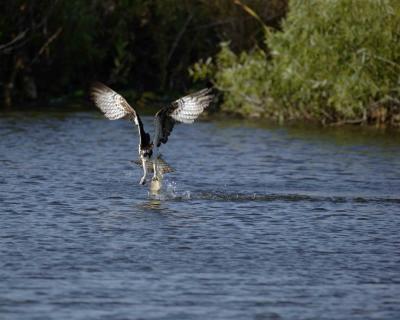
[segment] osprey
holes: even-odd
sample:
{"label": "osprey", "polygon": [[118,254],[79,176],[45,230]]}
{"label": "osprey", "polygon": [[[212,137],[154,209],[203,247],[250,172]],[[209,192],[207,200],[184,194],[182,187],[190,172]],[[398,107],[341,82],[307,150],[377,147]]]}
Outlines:
{"label": "osprey", "polygon": [[104,113],[105,117],[111,120],[122,119],[127,119],[132,122],[137,126],[139,135],[139,144],[138,148],[140,161],[135,162],[142,165],[143,171],[143,176],[140,181],[142,185],[146,183],[146,176],[148,171],[153,171],[152,186],[153,188],[153,181],[156,189],[161,187],[160,177],[164,173],[173,171],[163,160],[158,153],[158,149],[162,144],[166,144],[175,124],[178,123],[193,123],[196,118],[208,107],[214,96],[210,93],[212,89],[204,89],[181,98],[160,109],[155,115],[154,120],[155,127],[153,141],[150,136],[144,129],[143,124],[138,114],[127,102],[122,96],[105,85],[101,83],[94,83],[90,90],[91,97],[96,106]]}

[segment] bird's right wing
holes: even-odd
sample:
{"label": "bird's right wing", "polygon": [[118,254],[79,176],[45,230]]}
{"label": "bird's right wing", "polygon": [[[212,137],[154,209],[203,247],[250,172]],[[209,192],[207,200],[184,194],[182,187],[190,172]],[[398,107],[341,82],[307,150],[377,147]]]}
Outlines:
{"label": "bird's right wing", "polygon": [[121,95],[111,89],[102,83],[96,82],[91,86],[90,93],[92,99],[96,106],[102,111],[106,118],[111,120],[115,120],[124,118],[134,122],[138,128],[140,139],[140,143],[141,147],[147,146],[151,143],[150,139],[150,135],[144,131],[143,124],[139,116],[136,112]]}

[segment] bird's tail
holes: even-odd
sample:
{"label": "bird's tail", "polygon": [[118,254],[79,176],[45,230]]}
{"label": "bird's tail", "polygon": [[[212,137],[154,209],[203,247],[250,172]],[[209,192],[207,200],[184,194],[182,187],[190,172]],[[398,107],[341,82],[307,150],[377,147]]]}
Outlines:
{"label": "bird's tail", "polygon": [[[174,172],[175,170],[166,163],[161,156],[160,154],[157,159],[157,163],[159,172],[162,174]],[[154,159],[152,159],[146,162],[147,171],[153,173],[153,167]],[[142,166],[142,163],[140,159],[136,160],[133,161],[133,162],[140,166]]]}

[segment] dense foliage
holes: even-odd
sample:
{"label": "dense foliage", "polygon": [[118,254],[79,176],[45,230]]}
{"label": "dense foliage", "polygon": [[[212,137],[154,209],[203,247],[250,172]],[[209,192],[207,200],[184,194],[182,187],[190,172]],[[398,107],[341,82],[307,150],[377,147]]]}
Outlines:
{"label": "dense foliage", "polygon": [[161,92],[186,89],[191,85],[187,68],[199,59],[216,54],[218,50],[218,43],[230,39],[232,51],[247,50],[263,39],[263,34],[259,23],[246,12],[240,4],[244,3],[252,7],[268,25],[277,26],[279,21],[286,11],[286,1],[278,0],[219,0],[213,1],[201,0],[20,0],[0,1],[0,105],[11,106],[29,100],[38,100],[61,97],[72,94],[83,95],[89,83],[96,79],[120,88],[134,88],[138,97],[147,91],[157,91]]}
{"label": "dense foliage", "polygon": [[193,66],[192,71],[194,78],[212,78],[216,86],[225,92],[223,110],[244,115],[266,116],[282,120],[296,118],[316,119],[325,123],[347,123],[385,122],[400,125],[400,2],[396,0],[343,0],[327,1],[317,0],[310,2],[298,0],[290,0],[288,15],[282,26],[282,32],[266,33],[267,50],[257,47],[236,55],[231,49],[229,43],[222,43],[221,49],[214,59],[203,60]]}

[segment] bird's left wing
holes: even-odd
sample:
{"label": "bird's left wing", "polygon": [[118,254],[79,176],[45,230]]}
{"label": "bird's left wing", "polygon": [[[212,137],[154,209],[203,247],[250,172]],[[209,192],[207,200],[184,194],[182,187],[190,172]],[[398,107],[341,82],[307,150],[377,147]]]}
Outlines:
{"label": "bird's left wing", "polygon": [[204,110],[204,109],[208,107],[214,96],[210,93],[212,89],[204,89],[181,98],[171,103],[170,105],[163,108],[156,113],[155,120],[155,134],[153,144],[159,147],[162,143],[166,143],[170,134],[171,133],[176,122],[187,123],[193,123]]}

